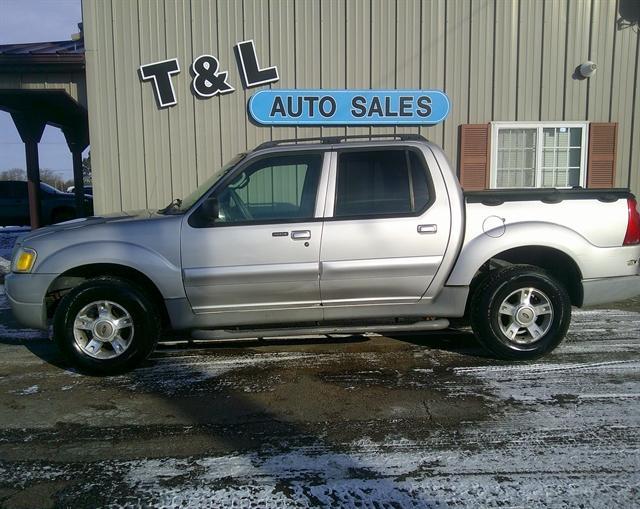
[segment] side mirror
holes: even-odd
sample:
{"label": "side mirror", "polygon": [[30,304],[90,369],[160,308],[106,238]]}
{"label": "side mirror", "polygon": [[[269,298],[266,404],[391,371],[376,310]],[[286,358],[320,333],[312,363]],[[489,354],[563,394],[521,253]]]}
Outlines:
{"label": "side mirror", "polygon": [[219,218],[219,202],[215,196],[210,196],[202,203],[201,208],[201,215],[203,220],[208,223],[212,223]]}

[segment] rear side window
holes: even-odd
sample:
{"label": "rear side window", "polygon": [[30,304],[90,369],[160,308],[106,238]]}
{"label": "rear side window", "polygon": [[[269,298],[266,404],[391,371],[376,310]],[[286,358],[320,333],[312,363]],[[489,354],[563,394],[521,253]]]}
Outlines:
{"label": "rear side window", "polygon": [[402,215],[411,215],[421,211],[426,207],[430,199],[429,182],[426,168],[422,160],[413,150],[389,150],[388,151],[346,152],[339,154],[337,171],[336,194],[334,217]]}

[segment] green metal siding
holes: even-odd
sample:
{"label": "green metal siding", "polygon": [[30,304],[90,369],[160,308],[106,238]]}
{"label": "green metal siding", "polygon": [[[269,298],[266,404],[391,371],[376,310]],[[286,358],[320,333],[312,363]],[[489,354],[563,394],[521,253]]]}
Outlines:
{"label": "green metal siding", "polygon": [[[127,208],[158,207],[175,197],[184,196],[233,155],[269,139],[344,133],[346,128],[257,127],[247,120],[246,100],[260,88],[243,91],[232,46],[241,40],[254,39],[260,63],[277,66],[280,78],[271,88],[443,88],[451,98],[452,112],[444,123],[433,127],[385,128],[347,128],[347,133],[392,132],[419,132],[443,146],[454,165],[457,161],[459,124],[493,121],[582,120],[620,122],[616,183],[640,192],[639,172],[640,100],[638,89],[638,36],[631,30],[616,30],[616,0],[286,0],[83,0],[88,96],[97,212]],[[217,56],[236,91],[204,100],[191,94],[189,68],[194,58],[204,53]],[[139,81],[136,68],[141,64],[177,57],[182,71],[172,79],[179,104],[164,110],[157,109],[149,83]],[[589,58],[598,64],[594,78],[582,81],[571,79],[574,68]]]}

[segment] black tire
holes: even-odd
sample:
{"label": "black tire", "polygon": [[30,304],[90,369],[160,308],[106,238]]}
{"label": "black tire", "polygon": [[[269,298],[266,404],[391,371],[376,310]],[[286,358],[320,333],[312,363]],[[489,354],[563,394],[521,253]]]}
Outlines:
{"label": "black tire", "polygon": [[[498,358],[516,360],[525,360],[538,358],[550,352],[558,346],[566,335],[571,319],[571,301],[565,288],[546,272],[538,267],[523,265],[515,265],[493,271],[489,275],[476,290],[472,296],[470,315],[472,328],[476,337],[481,344]],[[520,304],[513,306],[513,314],[508,311],[511,300],[504,302],[512,295],[515,300],[528,293],[534,318],[528,327],[521,327],[519,321],[522,317],[531,320],[531,314],[527,306]],[[508,329],[510,324],[515,328],[520,327],[513,339],[503,332],[514,333]],[[550,304],[552,313],[548,313],[546,301]],[[545,314],[536,315],[534,308],[538,309]],[[518,309],[521,314],[515,320],[515,313]],[[518,294],[521,289],[524,293]],[[534,331],[530,332],[529,327]]]}
{"label": "black tire", "polygon": [[[123,279],[103,277],[86,281],[66,294],[57,307],[54,317],[53,335],[58,347],[74,366],[87,373],[105,375],[122,373],[139,365],[154,350],[160,335],[160,318],[157,308],[141,287]],[[110,344],[103,345],[109,355],[117,355],[112,358],[94,358],[85,352],[74,336],[74,322],[79,312],[86,306],[99,301],[108,301],[120,306],[129,313],[133,326],[130,330],[129,344],[123,352],[118,354]],[[89,333],[92,337],[95,333]]]}
{"label": "black tire", "polygon": [[60,208],[62,209],[57,209],[53,211],[51,220],[52,224],[56,224],[62,222],[68,221],[77,218],[74,210],[70,208]]}

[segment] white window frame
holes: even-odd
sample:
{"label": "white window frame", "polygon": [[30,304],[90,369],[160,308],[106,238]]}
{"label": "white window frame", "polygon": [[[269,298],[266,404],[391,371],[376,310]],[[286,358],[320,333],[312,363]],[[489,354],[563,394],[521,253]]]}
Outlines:
{"label": "white window frame", "polygon": [[[542,165],[543,143],[543,128],[556,128],[560,127],[573,128],[582,128],[580,171],[580,176],[579,185],[586,188],[587,172],[588,132],[589,122],[544,121],[544,122],[501,122],[491,122],[491,150],[490,173],[490,183],[491,189],[508,189],[497,187],[498,134],[499,129],[537,129],[536,140],[535,187],[521,187],[531,189],[544,188],[539,185],[542,181]],[[570,187],[563,187],[564,190]]]}

